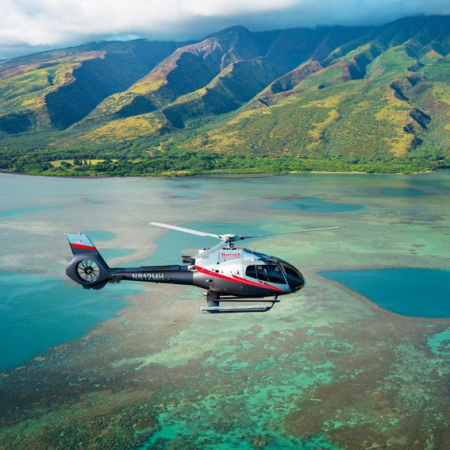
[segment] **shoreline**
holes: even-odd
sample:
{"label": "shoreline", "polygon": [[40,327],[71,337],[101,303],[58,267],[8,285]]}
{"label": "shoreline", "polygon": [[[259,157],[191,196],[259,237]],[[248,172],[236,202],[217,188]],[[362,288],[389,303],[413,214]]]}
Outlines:
{"label": "shoreline", "polygon": [[260,172],[238,173],[215,173],[181,174],[173,174],[167,175],[159,174],[137,175],[133,174],[127,175],[63,175],[41,174],[33,174],[21,172],[12,172],[0,170],[0,174],[36,177],[63,178],[68,179],[88,179],[139,178],[199,178],[204,177],[242,178],[246,177],[251,178],[280,176],[285,175],[312,174],[319,175],[421,175],[437,173],[440,171],[450,170],[450,168],[440,168],[435,170],[425,170],[413,172],[374,172],[352,171],[298,171],[276,172]]}
{"label": "shoreline", "polygon": [[[389,172],[370,172],[353,171],[355,172],[347,171],[312,171],[308,173],[317,174],[347,174],[370,175],[416,175],[436,173],[440,170],[449,170],[444,168],[443,169],[431,170],[427,171],[409,172],[393,172],[395,173]],[[293,173],[303,173],[301,172],[290,172]]]}

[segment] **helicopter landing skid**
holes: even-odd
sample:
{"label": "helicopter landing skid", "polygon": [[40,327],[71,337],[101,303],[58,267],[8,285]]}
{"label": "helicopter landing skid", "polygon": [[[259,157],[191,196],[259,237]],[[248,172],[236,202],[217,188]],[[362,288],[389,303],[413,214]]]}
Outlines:
{"label": "helicopter landing skid", "polygon": [[[216,313],[230,313],[253,312],[264,312],[268,311],[279,301],[276,295],[271,299],[247,297],[236,297],[228,296],[220,297],[216,292],[206,292],[207,306],[201,308],[201,312]],[[264,305],[220,306],[220,301],[233,302],[253,302],[258,301],[272,303],[269,305]]]}

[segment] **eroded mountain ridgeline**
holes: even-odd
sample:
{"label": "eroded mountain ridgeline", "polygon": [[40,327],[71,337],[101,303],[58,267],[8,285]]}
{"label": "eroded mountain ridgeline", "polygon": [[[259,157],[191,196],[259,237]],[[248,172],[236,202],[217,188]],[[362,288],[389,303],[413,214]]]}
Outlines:
{"label": "eroded mountain ridgeline", "polygon": [[18,58],[0,63],[0,170],[57,175],[141,175],[182,172],[188,174],[216,171],[269,171],[316,170],[381,172],[394,170],[401,172],[432,170],[449,165],[450,115],[450,16],[426,16],[402,19],[380,27],[325,27],[253,32],[239,26],[228,28],[199,41],[186,43],[136,41],[93,44]]}

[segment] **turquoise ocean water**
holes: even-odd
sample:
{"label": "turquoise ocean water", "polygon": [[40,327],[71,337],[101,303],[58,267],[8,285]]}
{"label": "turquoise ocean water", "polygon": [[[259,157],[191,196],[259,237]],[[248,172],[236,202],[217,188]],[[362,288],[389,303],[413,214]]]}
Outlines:
{"label": "turquoise ocean water", "polygon": [[450,317],[450,270],[440,270],[413,268],[403,268],[393,269],[384,269],[361,270],[347,271],[330,271],[318,272],[322,276],[338,282],[369,299],[380,307],[395,313],[406,316],[415,317],[444,318]]}
{"label": "turquoise ocean water", "polygon": [[[412,359],[404,358],[408,343],[400,336],[396,359],[392,361],[391,333],[376,333],[386,318],[395,324],[403,318],[367,308],[366,303],[317,274],[333,278],[387,310],[410,316],[449,317],[448,301],[450,240],[450,172],[416,176],[316,174],[253,178],[141,179],[59,179],[0,175],[0,371],[21,365],[52,347],[83,336],[103,321],[126,312],[126,326],[101,328],[105,339],[98,344],[108,357],[91,368],[83,366],[84,348],[66,348],[63,371],[72,368],[69,352],[75,352],[77,379],[90,373],[89,396],[74,385],[61,402],[61,410],[52,409],[49,417],[42,416],[41,405],[53,400],[38,397],[35,427],[54,431],[52,445],[66,448],[81,442],[79,431],[92,429],[93,410],[102,415],[108,405],[117,402],[117,420],[111,435],[142,432],[146,439],[129,441],[144,448],[199,448],[207,441],[203,448],[250,448],[264,444],[266,448],[341,448],[333,443],[333,434],[346,426],[375,423],[380,431],[387,420],[384,408],[355,415],[350,404],[365,399],[351,391],[347,399],[340,383],[332,391],[320,390],[342,381],[364,383],[360,375],[378,369],[379,362],[369,368],[362,352],[373,352],[373,341],[365,342],[365,332],[345,334],[348,329],[364,320],[367,326],[375,322],[373,332],[381,353],[388,347],[387,368],[404,363],[408,374],[417,369],[415,379],[423,381],[430,364],[416,355],[417,348],[411,344]],[[148,226],[149,221],[176,224],[214,233],[258,234],[281,233],[308,228],[338,226],[337,230],[272,237],[242,243],[245,247],[283,258],[298,267],[306,277],[306,288],[284,299],[264,315],[202,315],[198,310],[204,303],[201,290],[173,287],[126,283],[106,286],[102,291],[83,290],[64,275],[72,254],[63,233],[87,232],[111,266],[181,263],[180,256],[213,245],[216,241]],[[432,352],[447,355],[448,331],[431,324],[425,329]],[[335,415],[325,415],[323,422],[304,431],[303,421],[313,419],[310,407],[320,416],[334,396],[342,396]],[[33,371],[9,371],[2,379],[6,384],[27,373],[39,378],[51,358]],[[368,378],[364,393],[376,388],[375,399],[392,382]],[[72,427],[74,398],[87,398],[90,403],[79,404],[81,427]],[[391,412],[390,427],[408,415]],[[428,390],[407,386],[407,391],[428,396]],[[53,391],[52,377],[47,374],[45,394]],[[105,428],[93,429],[93,439],[99,439]],[[144,318],[140,307],[154,301]],[[136,303],[126,300],[138,294]],[[150,412],[155,424],[147,423]],[[402,334],[402,327],[392,328]]]}
{"label": "turquoise ocean water", "polygon": [[[107,260],[118,261],[116,265],[165,264],[180,263],[180,255],[184,249],[193,250],[214,244],[214,240],[154,229],[147,224],[151,220],[182,223],[197,229],[217,233],[259,234],[338,224],[343,230],[336,239],[346,239],[346,226],[354,237],[358,232],[355,222],[372,207],[372,214],[400,214],[412,216],[427,214],[428,227],[433,224],[433,213],[414,203],[427,196],[428,210],[434,198],[442,199],[450,190],[448,172],[438,175],[421,177],[317,175],[291,176],[268,178],[172,180],[156,179],[53,179],[22,176],[0,175],[0,241],[2,252],[0,256],[1,317],[0,341],[14,344],[1,346],[0,370],[19,364],[50,347],[82,335],[101,321],[114,316],[118,310],[126,305],[125,297],[136,293],[136,286],[124,285],[89,294],[71,284],[63,273],[71,255],[64,237],[65,232],[86,231],[99,247]],[[448,272],[419,269],[374,272],[347,271],[327,272],[323,274],[365,295],[381,306],[402,314],[441,317],[450,315],[450,310],[440,302],[439,292],[447,293]],[[289,250],[284,258],[303,265],[317,265],[311,253],[309,262],[297,256],[299,252],[305,253],[305,247],[296,249],[287,242]],[[330,219],[317,219],[316,213],[326,214]],[[247,210],[251,212],[246,223],[241,220]],[[245,202],[238,200],[241,192],[247,193]]]}
{"label": "turquoise ocean water", "polygon": [[[74,286],[70,286],[64,281],[46,276],[13,272],[0,272],[0,285],[2,289],[0,309],[0,371],[22,364],[31,358],[49,348],[79,337],[85,334],[99,322],[113,317],[118,310],[126,306],[124,299],[124,294],[129,293],[130,286],[125,291],[121,285],[117,292],[107,291],[101,291],[94,295],[88,296]],[[134,288],[136,294],[140,289]]]}

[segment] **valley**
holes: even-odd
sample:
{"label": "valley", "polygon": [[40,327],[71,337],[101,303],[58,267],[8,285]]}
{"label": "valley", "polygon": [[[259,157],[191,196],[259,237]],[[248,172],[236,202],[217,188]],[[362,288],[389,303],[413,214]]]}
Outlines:
{"label": "valley", "polygon": [[123,42],[100,42],[0,61],[0,171],[60,176],[118,176],[191,175],[209,173],[275,173],[319,171],[406,173],[434,170],[450,166],[449,140],[450,136],[450,16],[423,16],[401,19],[379,27],[322,27],[253,32],[239,26],[228,28],[198,41],[181,43],[138,40]]}

